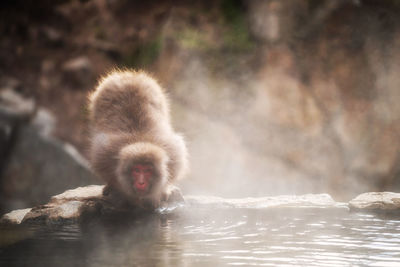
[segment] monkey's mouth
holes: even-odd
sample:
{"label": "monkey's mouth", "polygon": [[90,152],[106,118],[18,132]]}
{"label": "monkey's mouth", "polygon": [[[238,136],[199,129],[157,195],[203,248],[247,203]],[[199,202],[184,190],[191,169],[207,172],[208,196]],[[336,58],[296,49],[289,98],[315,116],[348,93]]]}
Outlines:
{"label": "monkey's mouth", "polygon": [[145,194],[148,193],[150,187],[148,186],[150,185],[145,184],[141,184],[135,183],[133,186],[137,193],[141,194]]}

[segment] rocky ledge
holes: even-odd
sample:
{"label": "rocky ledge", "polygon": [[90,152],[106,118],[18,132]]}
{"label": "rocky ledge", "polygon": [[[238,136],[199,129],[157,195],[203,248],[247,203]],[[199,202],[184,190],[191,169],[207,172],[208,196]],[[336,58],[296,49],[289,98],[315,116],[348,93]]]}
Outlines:
{"label": "rocky ledge", "polygon": [[[348,203],[335,202],[329,194],[310,194],[295,196],[287,195],[271,197],[232,199],[208,196],[186,196],[184,202],[174,200],[167,203],[154,212],[161,213],[173,213],[177,210],[202,208],[211,209],[283,209],[287,208],[304,209],[326,209],[366,211],[389,211],[394,214],[400,211],[400,193],[382,192],[371,192],[360,195]],[[99,185],[91,185],[84,187],[80,187],[52,197],[49,203],[32,208],[16,210],[6,214],[0,219],[0,223],[5,224],[46,223],[56,223],[79,222],[88,218],[93,218],[97,216],[106,216],[112,214],[124,214],[137,215],[148,211],[140,208],[124,207],[116,205],[102,194],[103,186]]]}
{"label": "rocky ledge", "polygon": [[383,213],[400,213],[400,193],[386,192],[367,192],[369,193],[364,193],[358,196],[349,202],[349,207],[351,210],[360,211],[385,212]]}

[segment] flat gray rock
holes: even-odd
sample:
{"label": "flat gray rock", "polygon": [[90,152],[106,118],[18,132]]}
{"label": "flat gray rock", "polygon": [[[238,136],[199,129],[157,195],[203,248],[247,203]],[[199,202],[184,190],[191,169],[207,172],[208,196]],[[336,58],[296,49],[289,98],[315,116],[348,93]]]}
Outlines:
{"label": "flat gray rock", "polygon": [[21,210],[17,210],[4,215],[1,219],[0,223],[16,224],[27,223],[56,223],[79,222],[85,219],[118,214],[124,214],[138,216],[143,213],[156,212],[169,214],[188,209],[192,210],[205,208],[210,209],[255,209],[266,210],[276,208],[293,208],[297,209],[312,208],[324,208],[348,210],[347,204],[335,202],[328,194],[311,194],[296,196],[280,196],[255,198],[227,199],[219,197],[207,196],[186,196],[184,203],[172,200],[155,211],[153,210],[131,207],[117,205],[102,194],[104,186],[100,185],[91,185],[66,191],[63,193],[52,197],[49,203],[29,209]]}
{"label": "flat gray rock", "polygon": [[75,200],[84,201],[90,199],[97,199],[102,198],[102,194],[104,187],[103,185],[91,185],[83,187],[79,187],[75,189],[68,190],[61,194],[56,195],[51,198],[51,202],[64,202],[68,200]]}
{"label": "flat gray rock", "polygon": [[0,92],[0,119],[4,120],[5,119],[9,121],[16,121],[16,120],[20,121],[27,120],[34,114],[35,110],[35,102],[31,99],[25,98],[23,97],[15,91],[9,88],[3,88]]}
{"label": "flat gray rock", "polygon": [[13,224],[20,224],[28,212],[29,213],[31,210],[31,208],[26,208],[28,209],[21,209],[15,210],[11,212],[6,214],[1,218],[0,222],[4,223]]}
{"label": "flat gray rock", "polygon": [[14,145],[7,158],[7,164],[3,166],[2,179],[3,186],[0,191],[1,204],[5,210],[21,209],[35,206],[42,203],[46,203],[53,195],[64,191],[69,188],[73,188],[99,182],[94,176],[90,170],[87,161],[77,152],[75,148],[52,137],[43,135],[33,125],[19,126],[18,137]]}
{"label": "flat gray rock", "polygon": [[381,211],[396,211],[400,212],[400,193],[386,192],[369,192],[361,194],[349,202],[349,206],[352,210]]}
{"label": "flat gray rock", "polygon": [[343,208],[347,209],[347,204],[334,201],[330,195],[326,194],[307,194],[305,195],[287,195],[264,197],[232,199],[209,196],[186,196],[185,199],[188,205],[197,207],[200,206],[210,206],[216,208],[237,208],[256,209],[279,208]]}
{"label": "flat gray rock", "polygon": [[50,197],[69,188],[100,182],[92,173],[87,162],[74,147],[57,139],[51,134],[56,122],[54,116],[46,110],[36,106],[34,100],[25,98],[13,89],[18,86],[16,81],[7,82],[7,87],[0,88],[0,171],[1,175],[0,194],[0,212],[28,208],[48,201]]}

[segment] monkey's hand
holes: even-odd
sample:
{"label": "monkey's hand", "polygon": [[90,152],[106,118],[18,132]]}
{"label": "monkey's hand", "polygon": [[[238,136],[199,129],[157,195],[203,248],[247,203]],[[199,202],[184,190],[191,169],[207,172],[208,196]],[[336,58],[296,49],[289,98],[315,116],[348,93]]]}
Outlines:
{"label": "monkey's hand", "polygon": [[184,199],[182,195],[181,191],[177,186],[170,184],[169,184],[166,189],[161,198],[161,201],[168,203],[180,202],[184,202]]}

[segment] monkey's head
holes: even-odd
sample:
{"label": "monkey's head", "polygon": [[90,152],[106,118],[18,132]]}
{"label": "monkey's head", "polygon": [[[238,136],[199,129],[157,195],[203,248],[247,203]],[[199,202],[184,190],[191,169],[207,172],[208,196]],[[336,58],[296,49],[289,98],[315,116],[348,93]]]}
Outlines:
{"label": "monkey's head", "polygon": [[128,199],[133,200],[151,198],[159,194],[164,187],[168,179],[167,166],[168,158],[166,152],[160,147],[150,143],[139,142],[139,143],[130,144],[122,148],[119,154],[119,163],[117,169],[117,176],[118,188]]}

